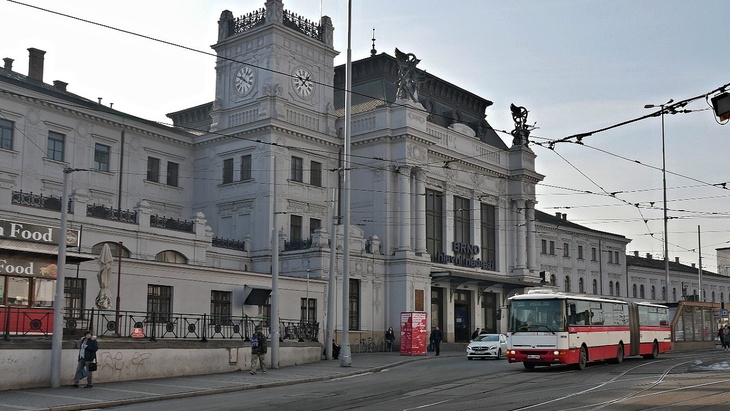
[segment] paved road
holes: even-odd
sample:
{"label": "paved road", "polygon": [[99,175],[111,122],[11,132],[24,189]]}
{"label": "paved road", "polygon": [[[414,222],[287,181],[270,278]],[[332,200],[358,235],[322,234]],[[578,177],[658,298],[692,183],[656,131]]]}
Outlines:
{"label": "paved road", "polygon": [[419,357],[401,356],[397,353],[373,353],[353,354],[351,367],[340,367],[338,361],[326,361],[275,370],[253,376],[246,372],[113,383],[100,382],[91,389],[63,387],[0,392],[0,410],[74,410],[116,407],[127,410],[172,409],[177,411],[192,410],[256,409],[279,410],[297,409],[322,411],[339,409],[418,410],[522,410],[611,409],[632,410],[657,409],[714,409],[730,402],[726,387],[730,384],[730,353],[709,350],[700,352],[666,354],[656,360],[630,359],[619,365],[594,364],[583,371],[568,370],[563,367],[541,368],[528,372],[519,364],[509,364],[505,361],[466,361],[461,352],[445,352],[439,357]]}

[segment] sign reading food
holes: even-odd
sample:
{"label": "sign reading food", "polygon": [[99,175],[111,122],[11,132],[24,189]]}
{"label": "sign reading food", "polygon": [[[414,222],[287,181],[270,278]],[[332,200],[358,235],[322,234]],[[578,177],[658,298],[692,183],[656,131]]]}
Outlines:
{"label": "sign reading food", "polygon": [[[49,244],[58,244],[60,232],[60,228],[56,227],[45,226],[4,220],[0,220],[0,239],[10,239],[15,240]],[[66,236],[66,245],[72,247],[79,247],[79,230],[67,230]]]}

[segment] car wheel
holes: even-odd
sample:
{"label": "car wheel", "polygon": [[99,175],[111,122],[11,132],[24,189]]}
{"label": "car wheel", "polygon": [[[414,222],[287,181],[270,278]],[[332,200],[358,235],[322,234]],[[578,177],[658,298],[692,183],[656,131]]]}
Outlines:
{"label": "car wheel", "polygon": [[473,360],[473,358],[471,357],[467,357],[468,360]]}
{"label": "car wheel", "polygon": [[502,358],[502,353],[501,349],[499,349],[497,355],[496,359],[499,360]]}
{"label": "car wheel", "polygon": [[643,358],[648,359],[654,359],[658,358],[659,354],[658,343],[655,341],[653,344],[653,346],[652,353],[647,355],[643,355]]}

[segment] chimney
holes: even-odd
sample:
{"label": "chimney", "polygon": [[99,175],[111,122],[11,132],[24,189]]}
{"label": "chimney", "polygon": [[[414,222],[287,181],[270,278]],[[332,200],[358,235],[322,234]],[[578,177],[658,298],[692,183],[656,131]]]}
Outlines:
{"label": "chimney", "polygon": [[68,83],[58,80],[54,80],[53,84],[55,88],[56,88],[62,91],[66,91],[66,86],[67,88]]}
{"label": "chimney", "polygon": [[567,220],[567,213],[563,213],[562,215],[562,219],[565,220]]}
{"label": "chimney", "polygon": [[12,65],[14,61],[14,59],[5,57],[7,58],[3,58],[4,64],[5,62],[4,67],[7,71],[8,70],[12,71]]}
{"label": "chimney", "polygon": [[680,257],[675,257],[675,261],[678,265],[680,263],[679,258]]}
{"label": "chimney", "polygon": [[639,257],[639,251],[634,251],[634,257]]}
{"label": "chimney", "polygon": [[646,256],[647,259],[651,260],[652,258],[652,257],[651,253],[647,253]]}
{"label": "chimney", "polygon": [[697,268],[696,267],[695,263],[691,263],[691,267],[693,268]]}
{"label": "chimney", "polygon": [[558,219],[560,219],[562,215],[562,213],[560,212],[556,212],[555,215]]}
{"label": "chimney", "polygon": [[29,68],[28,77],[38,81],[43,82],[44,60],[45,51],[34,48],[29,48]]}

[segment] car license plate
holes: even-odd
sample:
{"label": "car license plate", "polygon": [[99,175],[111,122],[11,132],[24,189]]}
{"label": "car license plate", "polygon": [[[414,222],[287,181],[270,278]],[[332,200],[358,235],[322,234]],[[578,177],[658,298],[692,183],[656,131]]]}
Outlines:
{"label": "car license plate", "polygon": [[527,355],[527,359],[540,359],[540,355]]}

